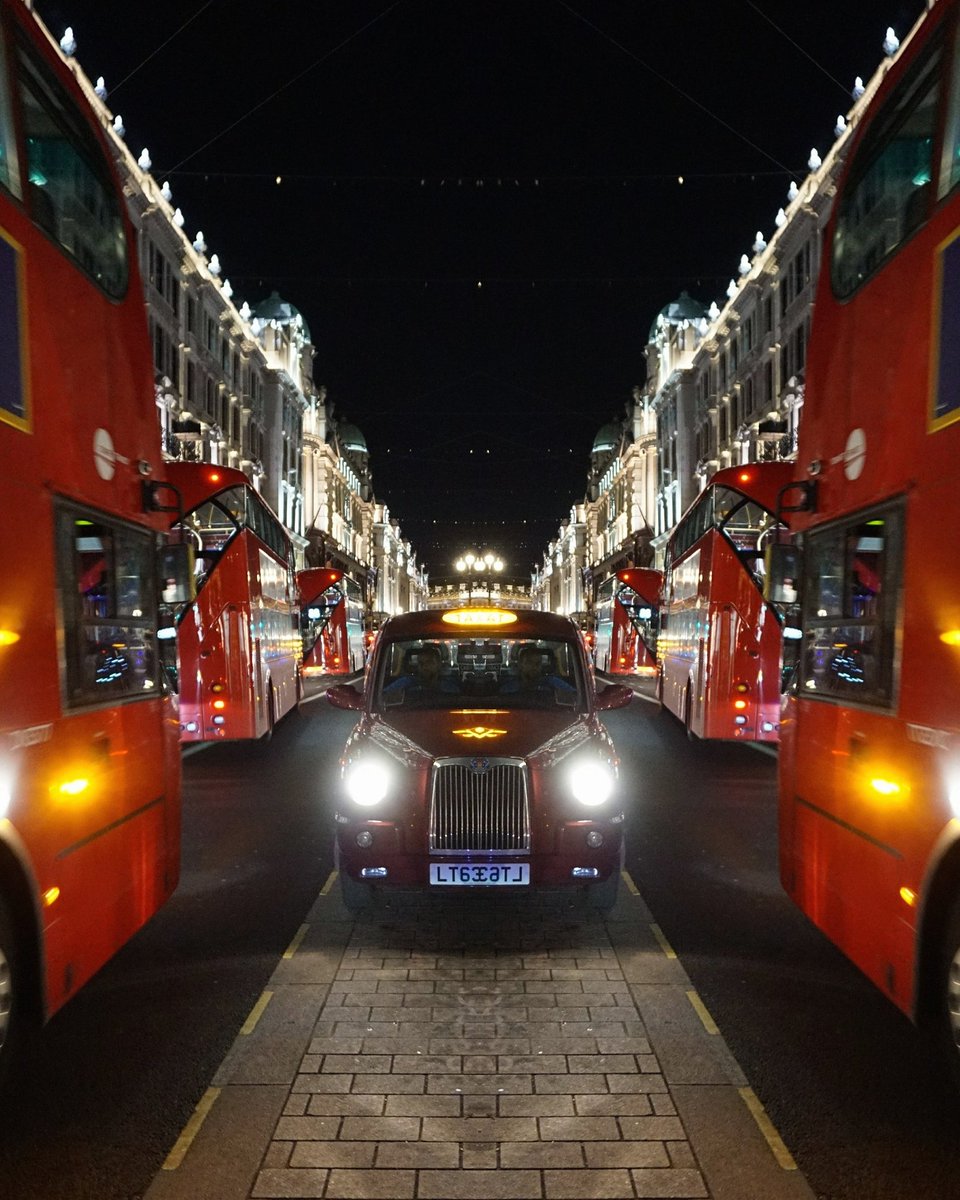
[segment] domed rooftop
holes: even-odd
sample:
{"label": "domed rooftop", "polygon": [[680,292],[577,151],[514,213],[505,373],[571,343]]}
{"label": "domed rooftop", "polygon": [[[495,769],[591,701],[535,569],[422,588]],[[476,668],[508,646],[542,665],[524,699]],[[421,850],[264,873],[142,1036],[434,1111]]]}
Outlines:
{"label": "domed rooftop", "polygon": [[610,422],[601,427],[595,438],[591,453],[595,454],[608,452],[617,448],[620,442],[622,432],[620,422]]}
{"label": "domed rooftop", "polygon": [[305,338],[312,342],[309,329],[305,320],[299,310],[291,304],[283,300],[277,291],[273,291],[268,299],[262,301],[253,307],[252,315],[263,322],[274,321],[282,325],[289,324],[299,317]]}
{"label": "domed rooftop", "polygon": [[671,302],[661,309],[652,323],[648,337],[648,342],[652,342],[655,338],[662,317],[665,323],[676,325],[688,321],[696,321],[705,317],[709,308],[689,295],[684,289],[676,300]]}
{"label": "domed rooftop", "polygon": [[354,425],[343,421],[337,428],[337,436],[342,449],[349,452],[368,454],[368,448],[363,433]]}

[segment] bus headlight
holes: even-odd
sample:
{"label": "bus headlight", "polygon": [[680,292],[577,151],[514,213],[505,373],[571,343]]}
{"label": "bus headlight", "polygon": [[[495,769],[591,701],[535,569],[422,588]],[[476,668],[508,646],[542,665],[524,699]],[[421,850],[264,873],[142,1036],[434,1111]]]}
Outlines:
{"label": "bus headlight", "polygon": [[586,807],[597,807],[609,800],[615,788],[615,777],[610,768],[601,762],[583,761],[572,765],[569,769],[568,783],[574,798]]}
{"label": "bus headlight", "polygon": [[347,795],[355,804],[365,807],[372,807],[382,802],[388,793],[390,785],[390,773],[382,763],[370,760],[361,760],[350,765],[345,772],[344,784]]}

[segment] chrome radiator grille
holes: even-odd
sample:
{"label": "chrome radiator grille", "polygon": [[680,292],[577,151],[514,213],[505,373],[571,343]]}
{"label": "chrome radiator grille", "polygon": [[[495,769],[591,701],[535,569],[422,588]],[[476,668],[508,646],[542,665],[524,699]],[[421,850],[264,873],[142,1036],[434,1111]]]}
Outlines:
{"label": "chrome radiator grille", "polygon": [[456,759],[438,761],[434,768],[430,829],[430,852],[473,851],[508,853],[528,851],[530,847],[530,826],[525,767],[522,761],[506,759]]}

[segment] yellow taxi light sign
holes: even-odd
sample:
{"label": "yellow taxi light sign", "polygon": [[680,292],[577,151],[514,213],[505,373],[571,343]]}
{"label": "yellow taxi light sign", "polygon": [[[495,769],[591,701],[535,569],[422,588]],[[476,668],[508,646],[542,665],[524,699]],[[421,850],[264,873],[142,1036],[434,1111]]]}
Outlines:
{"label": "yellow taxi light sign", "polygon": [[483,626],[488,627],[509,625],[517,622],[517,615],[513,611],[495,608],[470,607],[452,610],[442,613],[442,619],[444,623],[461,627],[470,627]]}

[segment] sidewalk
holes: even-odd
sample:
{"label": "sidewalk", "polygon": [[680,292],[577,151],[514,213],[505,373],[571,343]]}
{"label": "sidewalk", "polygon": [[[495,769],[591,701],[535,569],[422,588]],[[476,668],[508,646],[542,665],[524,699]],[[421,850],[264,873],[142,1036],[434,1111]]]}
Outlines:
{"label": "sidewalk", "polygon": [[717,1200],[813,1200],[813,1194],[772,1127],[683,970],[628,878],[614,912],[605,920],[569,898],[409,896],[375,906],[355,920],[345,911],[331,877],[217,1073],[195,1114],[146,1194],[146,1200],[246,1200],[253,1197],[395,1198],[399,1200],[595,1200],[607,1197],[708,1197]]}

